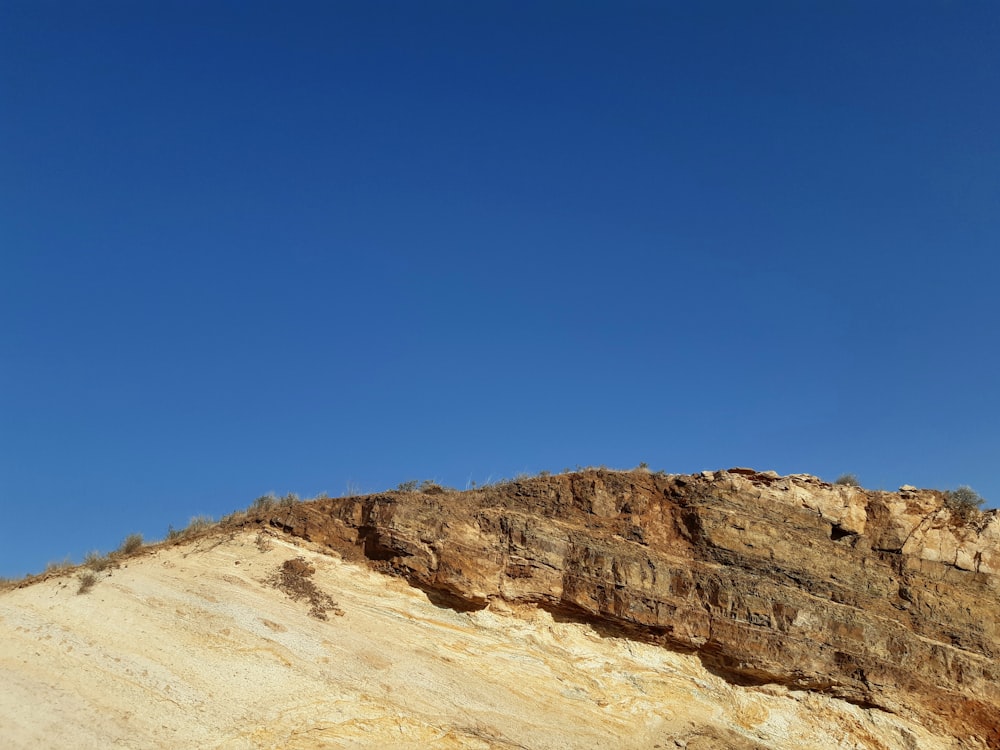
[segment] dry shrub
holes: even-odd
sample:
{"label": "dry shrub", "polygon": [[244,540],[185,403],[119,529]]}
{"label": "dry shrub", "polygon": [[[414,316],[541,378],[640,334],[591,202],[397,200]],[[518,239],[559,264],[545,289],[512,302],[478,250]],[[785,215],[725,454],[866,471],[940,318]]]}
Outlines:
{"label": "dry shrub", "polygon": [[103,556],[96,550],[87,553],[84,558],[83,565],[95,572],[102,572],[111,566],[112,562],[108,556]]}
{"label": "dry shrub", "polygon": [[238,525],[245,521],[248,512],[244,510],[238,510],[225,515],[219,520],[219,525],[223,527]]}
{"label": "dry shrub", "polygon": [[333,611],[337,616],[345,614],[328,594],[321,591],[310,578],[315,572],[315,568],[302,557],[287,559],[269,580],[270,584],[283,591],[291,598],[296,601],[306,600],[310,605],[310,615],[321,620],[328,620],[327,611]]}
{"label": "dry shrub", "polygon": [[272,493],[260,496],[254,500],[251,506],[251,511],[258,512],[265,512],[273,509],[278,502],[278,498]]}
{"label": "dry shrub", "polygon": [[969,486],[961,486],[955,490],[944,492],[944,503],[956,517],[964,522],[978,516],[985,499]]}
{"label": "dry shrub", "polygon": [[185,528],[180,530],[176,529],[171,525],[168,528],[167,541],[176,541],[186,539],[217,525],[215,521],[210,516],[204,515],[199,515],[191,518],[188,524]]}
{"label": "dry shrub", "polygon": [[428,479],[421,483],[418,489],[425,494],[438,495],[446,494],[449,490],[434,480]]}
{"label": "dry shrub", "polygon": [[142,548],[144,541],[141,533],[134,533],[127,536],[122,542],[118,549],[118,552],[123,555],[132,555]]}
{"label": "dry shrub", "polygon": [[270,536],[259,531],[255,538],[255,542],[258,549],[262,553],[270,550],[273,546]]}
{"label": "dry shrub", "polygon": [[91,588],[95,585],[98,579],[97,574],[90,570],[87,570],[80,573],[79,578],[80,583],[77,593],[82,594],[89,592]]}
{"label": "dry shrub", "polygon": [[191,518],[188,525],[183,533],[186,535],[191,535],[208,529],[215,525],[215,521],[210,516],[204,515],[199,515]]}
{"label": "dry shrub", "polygon": [[63,572],[72,569],[74,566],[71,560],[67,557],[61,561],[51,561],[46,565],[45,572],[48,573]]}

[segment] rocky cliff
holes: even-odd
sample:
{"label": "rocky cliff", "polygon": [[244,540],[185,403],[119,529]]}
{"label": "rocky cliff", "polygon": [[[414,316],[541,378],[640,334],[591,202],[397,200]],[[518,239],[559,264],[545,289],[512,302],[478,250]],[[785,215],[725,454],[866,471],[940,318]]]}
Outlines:
{"label": "rocky cliff", "polygon": [[597,470],[518,481],[462,493],[438,489],[275,505],[233,515],[224,524],[117,559],[85,595],[73,573],[47,574],[0,594],[0,733],[4,747],[455,748],[763,750],[767,749],[934,750],[1000,747],[999,628],[1000,514],[957,513],[940,492],[903,488],[898,494],[831,485],[810,476],[734,470],[687,476]]}
{"label": "rocky cliff", "polygon": [[1000,516],[994,511],[968,520],[949,508],[941,492],[908,488],[892,493],[829,484],[809,475],[780,476],[742,468],[687,476],[598,470],[518,481],[470,492],[399,493],[325,500],[265,514],[259,520],[349,555],[363,556],[383,570],[403,576],[434,599],[460,609],[481,609],[493,601],[535,605],[563,618],[588,622],[601,631],[695,654],[708,669],[736,684],[781,686],[835,697],[857,705],[912,718],[969,746],[1000,747]]}

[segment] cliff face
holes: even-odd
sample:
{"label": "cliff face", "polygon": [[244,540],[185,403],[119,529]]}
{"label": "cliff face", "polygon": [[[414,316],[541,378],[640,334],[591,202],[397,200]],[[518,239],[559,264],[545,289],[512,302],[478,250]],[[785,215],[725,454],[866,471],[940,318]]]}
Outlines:
{"label": "cliff face", "polygon": [[821,483],[817,478],[733,470],[691,476],[595,471],[527,480],[470,492],[393,493],[316,501],[236,515],[220,526],[118,558],[83,595],[75,573],[51,573],[0,593],[0,743],[5,748],[67,747],[92,748],[457,748],[765,750],[959,750],[1000,747],[998,640],[1000,517],[995,511],[965,523],[932,491],[873,492]]}
{"label": "cliff face", "polygon": [[6,750],[140,748],[215,748],[238,749],[509,750],[779,750],[964,750],[977,746],[922,727],[920,722],[809,691],[792,691],[776,685],[738,686],[709,671],[696,655],[608,634],[607,625],[592,626],[530,606],[511,606],[495,598],[487,609],[466,611],[440,606],[398,577],[379,574],[297,538],[253,528],[216,530],[182,543],[154,546],[106,571],[90,592],[79,596],[76,575],[52,576],[0,594],[0,745]]}
{"label": "cliff face", "polygon": [[1000,516],[993,511],[968,524],[952,514],[937,491],[876,492],[828,484],[808,475],[787,476],[736,469],[684,477],[600,470],[521,481],[464,493],[397,493],[325,500],[271,511],[255,519],[405,577],[437,600],[460,609],[481,609],[491,602],[536,605],[562,618],[586,621],[601,631],[696,654],[706,668],[738,685],[777,685],[835,697],[913,719],[934,732],[952,735],[968,746],[1000,747]]}

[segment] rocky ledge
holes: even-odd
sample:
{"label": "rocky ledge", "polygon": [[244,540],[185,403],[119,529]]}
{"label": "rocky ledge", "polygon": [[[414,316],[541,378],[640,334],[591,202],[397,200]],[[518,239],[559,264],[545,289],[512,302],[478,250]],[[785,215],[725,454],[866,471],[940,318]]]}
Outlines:
{"label": "rocky ledge", "polygon": [[786,476],[738,468],[689,476],[596,470],[516,481],[473,491],[393,492],[363,497],[330,499],[259,512],[253,521],[268,524],[406,578],[436,601],[460,609],[482,608],[493,600],[536,605],[560,617],[590,621],[597,629],[697,654],[710,670],[742,685],[774,684],[819,692],[912,718],[974,746],[1000,747],[1000,620],[1000,515],[995,511],[968,517],[950,509],[942,492],[904,487],[898,494],[829,484],[809,475]]}

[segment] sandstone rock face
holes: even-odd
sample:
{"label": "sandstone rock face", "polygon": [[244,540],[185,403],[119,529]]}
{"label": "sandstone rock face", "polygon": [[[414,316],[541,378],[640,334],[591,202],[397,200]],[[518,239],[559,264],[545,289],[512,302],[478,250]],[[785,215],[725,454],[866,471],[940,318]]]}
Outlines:
{"label": "sandstone rock face", "polygon": [[[418,589],[290,537],[268,537],[263,545],[252,528],[150,550],[103,574],[90,592],[79,596],[76,576],[52,577],[0,595],[0,741],[3,750],[144,748],[252,750],[256,749],[489,750],[500,748],[542,750],[762,750],[773,747],[794,750],[962,750],[964,744],[905,717],[854,705],[817,692],[735,685],[707,669],[698,657],[611,634],[600,626],[571,621],[535,607],[510,606],[495,598],[485,610],[463,611],[435,605]],[[327,619],[309,612],[318,599]],[[315,589],[317,597],[295,596]]]}
{"label": "sandstone rock face", "polygon": [[930,731],[955,737],[962,747],[1000,747],[1000,516],[994,511],[967,521],[950,511],[941,492],[904,487],[898,494],[827,484],[812,476],[734,469],[688,476],[599,470],[513,482],[477,491],[439,494],[397,493],[319,501],[271,513],[259,520],[315,543],[372,561],[378,568],[404,576],[434,599],[459,609],[476,610],[495,602],[537,606],[559,617],[589,623],[600,631],[696,655],[707,669],[737,685],[778,687],[830,697],[915,720]]}
{"label": "sandstone rock face", "polygon": [[1000,519],[995,512],[963,518],[936,492],[904,486],[898,494],[829,485],[813,477],[734,469],[688,476],[598,470],[515,482],[470,492],[396,493],[316,501],[258,511],[186,541],[149,547],[102,573],[91,591],[80,596],[75,574],[50,574],[0,594],[0,743],[5,748],[453,748],[765,750],[958,750],[1000,747],[999,617]]}

